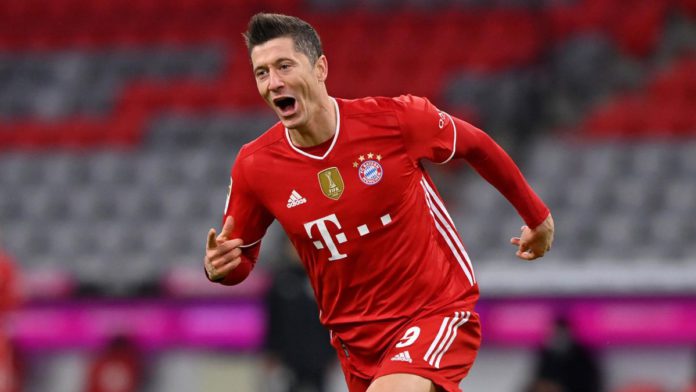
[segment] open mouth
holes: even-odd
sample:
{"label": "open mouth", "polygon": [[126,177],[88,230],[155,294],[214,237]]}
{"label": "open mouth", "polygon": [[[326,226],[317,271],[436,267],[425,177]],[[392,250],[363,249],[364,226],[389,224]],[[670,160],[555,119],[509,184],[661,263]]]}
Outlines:
{"label": "open mouth", "polygon": [[278,97],[273,100],[274,105],[280,109],[281,113],[285,115],[292,114],[295,108],[296,104],[296,99],[292,97]]}

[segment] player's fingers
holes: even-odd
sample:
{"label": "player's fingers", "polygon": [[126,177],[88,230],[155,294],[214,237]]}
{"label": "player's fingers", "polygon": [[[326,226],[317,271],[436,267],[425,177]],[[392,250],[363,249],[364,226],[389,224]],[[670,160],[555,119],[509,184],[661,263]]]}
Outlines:
{"label": "player's fingers", "polygon": [[243,250],[238,246],[243,242],[239,239],[235,240],[231,240],[219,245],[217,249],[208,252],[208,256],[212,263],[217,267],[219,267],[233,259],[242,256]]}
{"label": "player's fingers", "polygon": [[233,259],[240,257],[243,251],[239,248],[235,248],[223,253],[217,252],[213,255],[212,260],[214,260],[215,266],[219,267],[220,266],[228,262]]}
{"label": "player's fingers", "polygon": [[522,252],[528,251],[530,249],[529,244],[527,241],[520,240],[518,244],[519,248],[519,251]]}
{"label": "player's fingers", "polygon": [[530,261],[536,259],[538,256],[532,251],[517,251],[517,257],[518,257],[524,260]]}
{"label": "player's fingers", "polygon": [[241,254],[242,253],[237,250],[234,251],[229,253],[221,256],[217,258],[216,257],[212,265],[216,268],[221,268],[226,265],[230,263],[234,263],[237,261],[236,260],[240,259]]}
{"label": "player's fingers", "polygon": [[516,246],[520,246],[519,245],[521,239],[518,237],[513,237],[510,239],[510,243]]}
{"label": "player's fingers", "polygon": [[206,266],[207,275],[211,280],[215,281],[223,277],[224,277],[241,263],[241,258],[236,258],[236,259],[223,263],[219,262],[222,260],[217,260],[212,262],[209,266]]}
{"label": "player's fingers", "polygon": [[217,245],[216,236],[216,232],[214,228],[210,228],[207,238],[207,242],[206,246],[208,250],[216,249]]}
{"label": "player's fingers", "polygon": [[237,258],[241,257],[242,253],[242,249],[240,248],[234,248],[230,253],[231,257],[236,258]]}
{"label": "player's fingers", "polygon": [[234,228],[234,217],[230,216],[226,218],[226,219],[221,232],[219,236],[218,235],[218,240],[226,240],[230,239],[230,237]]}
{"label": "player's fingers", "polygon": [[210,258],[210,264],[216,268],[220,268],[225,265],[231,262],[235,259],[240,258],[241,254],[242,254],[241,249],[237,248],[233,250],[224,254],[216,254]]}
{"label": "player's fingers", "polygon": [[229,240],[222,242],[218,242],[218,244],[217,253],[222,255],[227,253],[236,248],[239,248],[242,244],[243,246],[243,240],[238,238],[238,239]]}

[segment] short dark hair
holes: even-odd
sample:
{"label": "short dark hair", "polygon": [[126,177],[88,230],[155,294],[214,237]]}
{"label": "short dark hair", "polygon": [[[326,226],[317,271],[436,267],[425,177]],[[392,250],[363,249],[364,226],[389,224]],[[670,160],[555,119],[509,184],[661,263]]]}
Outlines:
{"label": "short dark hair", "polygon": [[308,23],[303,20],[293,16],[279,14],[265,13],[257,13],[250,19],[247,30],[243,35],[248,49],[249,55],[255,46],[260,45],[270,40],[281,37],[289,37],[293,39],[295,48],[298,52],[304,53],[313,65],[323,53],[321,42],[316,30]]}

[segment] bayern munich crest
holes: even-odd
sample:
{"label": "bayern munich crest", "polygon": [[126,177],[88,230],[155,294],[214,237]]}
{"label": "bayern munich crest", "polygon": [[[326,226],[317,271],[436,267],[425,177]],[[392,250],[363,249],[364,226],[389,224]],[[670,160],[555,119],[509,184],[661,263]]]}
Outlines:
{"label": "bayern munich crest", "polygon": [[361,181],[367,185],[374,185],[378,183],[382,179],[384,171],[380,163],[376,161],[372,160],[365,160],[359,167],[358,174]]}
{"label": "bayern munich crest", "polygon": [[370,152],[359,156],[355,162],[353,162],[353,167],[358,169],[358,176],[363,183],[367,185],[374,185],[380,182],[383,176],[384,172],[383,168],[380,162],[382,159],[382,155]]}

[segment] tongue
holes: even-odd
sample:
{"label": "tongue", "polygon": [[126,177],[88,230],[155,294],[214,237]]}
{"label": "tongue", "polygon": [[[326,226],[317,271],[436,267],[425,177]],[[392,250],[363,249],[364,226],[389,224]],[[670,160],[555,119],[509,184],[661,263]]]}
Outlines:
{"label": "tongue", "polygon": [[294,112],[295,108],[295,101],[293,100],[287,104],[281,105],[280,108],[282,113],[286,115],[291,114]]}

